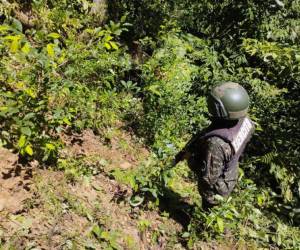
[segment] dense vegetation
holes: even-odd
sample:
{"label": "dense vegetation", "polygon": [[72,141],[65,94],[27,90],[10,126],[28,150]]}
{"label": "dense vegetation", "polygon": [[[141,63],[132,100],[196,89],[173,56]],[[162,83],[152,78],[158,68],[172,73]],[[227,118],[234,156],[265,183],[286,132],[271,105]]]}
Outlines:
{"label": "dense vegetation", "polygon": [[[0,129],[0,144],[5,147],[16,149],[24,162],[35,159],[42,165],[57,167],[60,161],[60,149],[64,146],[60,139],[60,133],[76,133],[90,127],[107,141],[111,139],[113,130],[121,121],[125,129],[131,130],[153,151],[149,161],[133,174],[128,182],[136,193],[130,202],[145,209],[151,209],[169,195],[168,189],[176,190],[175,182],[185,178],[192,183],[194,177],[183,163],[173,170],[164,171],[174,155],[192,135],[209,123],[205,97],[212,85],[222,81],[233,81],[241,83],[251,94],[251,105],[250,116],[257,124],[255,135],[240,166],[240,182],[233,195],[210,213],[203,213],[199,199],[190,210],[191,221],[181,239],[191,249],[197,241],[215,239],[221,240],[228,231],[236,241],[246,241],[258,247],[272,245],[280,248],[295,249],[300,247],[300,233],[298,228],[300,221],[300,148],[299,98],[300,74],[300,0],[278,0],[258,1],[254,0],[232,1],[192,1],[128,0],[98,1],[98,9],[89,0],[52,0],[10,1],[2,0],[0,4]],[[118,179],[121,173],[114,173]]]}

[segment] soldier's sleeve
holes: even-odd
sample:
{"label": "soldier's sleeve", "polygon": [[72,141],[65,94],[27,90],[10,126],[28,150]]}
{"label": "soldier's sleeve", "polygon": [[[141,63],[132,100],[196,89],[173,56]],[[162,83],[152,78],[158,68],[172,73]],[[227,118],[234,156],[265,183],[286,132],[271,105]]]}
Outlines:
{"label": "soldier's sleeve", "polygon": [[210,185],[212,185],[216,183],[218,179],[222,174],[224,170],[225,165],[230,159],[232,152],[232,150],[229,144],[220,138],[218,137],[211,137],[206,140],[205,155],[204,163],[205,167],[205,172],[202,179]]}

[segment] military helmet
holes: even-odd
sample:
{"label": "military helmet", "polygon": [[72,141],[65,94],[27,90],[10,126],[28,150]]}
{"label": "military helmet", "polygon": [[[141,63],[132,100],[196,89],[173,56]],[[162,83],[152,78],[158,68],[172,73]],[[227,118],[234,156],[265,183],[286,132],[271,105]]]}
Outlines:
{"label": "military helmet", "polygon": [[237,83],[231,82],[226,82],[216,85],[218,86],[213,87],[208,98],[208,109],[210,113],[213,117],[225,119],[230,120],[235,120],[246,116],[249,106],[249,96],[246,90],[242,86]]}

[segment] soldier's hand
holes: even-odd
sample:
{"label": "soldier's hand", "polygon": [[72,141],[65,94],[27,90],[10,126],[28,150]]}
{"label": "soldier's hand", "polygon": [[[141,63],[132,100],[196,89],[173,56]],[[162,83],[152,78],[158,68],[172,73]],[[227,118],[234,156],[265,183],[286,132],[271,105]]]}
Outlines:
{"label": "soldier's hand", "polygon": [[185,152],[184,156],[183,157],[184,160],[189,160],[190,156],[191,158],[191,153],[189,152]]}
{"label": "soldier's hand", "polygon": [[187,161],[190,157],[192,155],[188,152],[187,152],[182,151],[178,153],[175,157],[173,164],[174,166],[181,161],[186,159]]}

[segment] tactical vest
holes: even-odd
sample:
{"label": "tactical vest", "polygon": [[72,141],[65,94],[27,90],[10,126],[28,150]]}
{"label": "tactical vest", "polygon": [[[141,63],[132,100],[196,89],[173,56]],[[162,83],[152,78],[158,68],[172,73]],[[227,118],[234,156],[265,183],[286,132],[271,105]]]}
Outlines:
{"label": "tactical vest", "polygon": [[226,162],[224,170],[227,174],[229,178],[231,176],[237,175],[237,167],[239,159],[251,137],[255,129],[254,124],[248,117],[246,117],[239,120],[237,124],[232,127],[226,128],[220,128],[208,130],[200,139],[206,139],[210,137],[216,136],[221,138],[226,142],[230,144],[233,153],[230,161]]}

